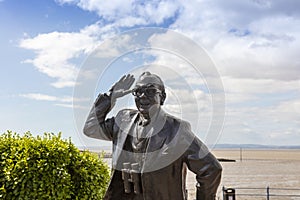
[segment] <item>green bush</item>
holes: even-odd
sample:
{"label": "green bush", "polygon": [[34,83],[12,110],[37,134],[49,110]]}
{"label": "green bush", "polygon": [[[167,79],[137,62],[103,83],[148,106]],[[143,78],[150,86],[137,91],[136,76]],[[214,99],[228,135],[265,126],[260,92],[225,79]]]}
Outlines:
{"label": "green bush", "polygon": [[81,152],[72,144],[70,140],[65,140],[61,139],[61,132],[56,137],[54,134],[46,133],[42,136],[33,137],[29,131],[22,136],[9,131],[0,136],[0,199],[26,199],[30,200],[35,199],[73,199],[94,199],[98,200],[103,198],[109,179],[109,169],[106,163],[96,155],[86,151]]}

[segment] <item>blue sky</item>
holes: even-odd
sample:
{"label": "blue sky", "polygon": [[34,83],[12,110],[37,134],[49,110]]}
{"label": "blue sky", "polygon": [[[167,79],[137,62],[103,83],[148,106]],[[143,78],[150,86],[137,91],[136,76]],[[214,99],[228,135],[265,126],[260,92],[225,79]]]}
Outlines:
{"label": "blue sky", "polygon": [[[99,0],[30,0],[26,1],[2,0],[0,4],[0,24],[1,28],[0,39],[1,66],[0,93],[0,106],[2,113],[0,117],[0,131],[12,130],[21,133],[29,130],[34,134],[62,131],[65,138],[71,137],[75,144],[82,145],[80,137],[81,132],[74,122],[72,103],[74,84],[81,66],[91,52],[104,41],[124,31],[146,26],[168,28],[188,37],[204,48],[214,62],[223,82],[226,98],[226,120],[218,143],[295,145],[300,143],[300,13],[300,2],[296,0],[247,0],[243,1],[235,0],[222,1],[218,0],[185,1],[175,0],[153,1],[148,3],[144,1],[120,0],[105,1]],[[111,76],[111,82],[118,80],[118,76]],[[108,86],[100,85],[99,90],[106,90]]]}

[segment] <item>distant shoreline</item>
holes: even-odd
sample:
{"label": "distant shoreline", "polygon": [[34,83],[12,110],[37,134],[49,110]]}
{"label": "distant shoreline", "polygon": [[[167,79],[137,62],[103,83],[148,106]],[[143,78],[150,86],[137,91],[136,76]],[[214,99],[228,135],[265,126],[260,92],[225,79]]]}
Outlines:
{"label": "distant shoreline", "polygon": [[[216,157],[219,161],[224,162],[248,161],[262,161],[279,160],[277,161],[289,160],[300,161],[300,149],[253,149],[255,148],[248,149],[244,148],[246,149],[241,148],[241,149],[236,148],[234,149],[215,149],[211,150],[211,151]],[[105,150],[85,149],[96,154],[101,158],[108,158],[108,159],[112,158],[112,151],[110,150]]]}
{"label": "distant shoreline", "polygon": [[239,148],[246,149],[260,149],[258,150],[264,149],[268,150],[275,149],[288,149],[288,150],[292,149],[296,149],[300,150],[300,146],[298,145],[270,145],[252,144],[215,144],[217,145],[213,146],[213,149],[241,149]]}
{"label": "distant shoreline", "polygon": [[[216,144],[215,146],[211,147],[209,147],[212,151],[217,150],[241,150],[239,149],[248,150],[300,150],[300,146],[298,145],[289,146],[281,145],[283,146],[271,145],[267,145],[247,144]],[[76,146],[81,150],[87,150],[95,152],[100,152],[104,151],[107,152],[111,152],[112,147],[110,146],[84,146],[86,147],[80,146]]]}

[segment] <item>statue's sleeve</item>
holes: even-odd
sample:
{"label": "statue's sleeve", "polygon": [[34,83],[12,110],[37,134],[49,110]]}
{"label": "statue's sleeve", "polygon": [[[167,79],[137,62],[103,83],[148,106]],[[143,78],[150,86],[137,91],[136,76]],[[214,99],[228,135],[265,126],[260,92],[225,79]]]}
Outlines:
{"label": "statue's sleeve", "polygon": [[205,144],[200,141],[196,136],[188,149],[186,156],[186,163],[188,167],[192,172],[196,174],[197,186],[196,196],[197,196],[196,200],[215,200],[216,193],[221,180],[221,176],[222,168],[219,162],[212,153],[211,154]]}
{"label": "statue's sleeve", "polygon": [[110,96],[106,94],[100,94],[96,100],[88,116],[83,129],[83,133],[87,136],[92,138],[105,140],[109,140],[111,141],[113,137],[114,127],[114,117],[107,119],[106,120],[106,115],[108,114],[111,109],[112,105]]}

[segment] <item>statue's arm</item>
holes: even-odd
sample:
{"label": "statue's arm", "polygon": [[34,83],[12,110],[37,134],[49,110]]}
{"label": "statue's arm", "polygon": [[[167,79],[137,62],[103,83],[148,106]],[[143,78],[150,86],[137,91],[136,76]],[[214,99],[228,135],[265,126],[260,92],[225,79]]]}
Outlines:
{"label": "statue's arm", "polygon": [[83,132],[86,136],[97,139],[108,140],[112,140],[113,131],[114,127],[114,118],[112,118],[106,119],[106,115],[108,114],[112,107],[111,96],[106,94],[100,94],[92,107],[91,111],[90,111],[84,126]]}
{"label": "statue's arm", "polygon": [[129,74],[123,76],[120,80],[116,82],[110,90],[108,95],[106,94],[99,94],[88,116],[83,129],[83,133],[89,137],[106,140],[113,140],[113,133],[116,132],[115,120],[113,116],[113,118],[106,119],[106,117],[109,112],[114,106],[117,99],[122,97],[130,93],[131,93],[130,87],[133,85],[135,79],[133,75]]}
{"label": "statue's arm", "polygon": [[186,159],[186,163],[189,169],[196,174],[197,186],[197,193],[196,191],[197,200],[215,200],[216,193],[220,183],[221,179],[222,168],[219,162],[214,155],[210,153],[205,144],[202,143],[199,139],[195,137],[187,152]]}

